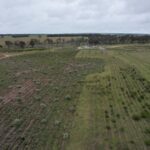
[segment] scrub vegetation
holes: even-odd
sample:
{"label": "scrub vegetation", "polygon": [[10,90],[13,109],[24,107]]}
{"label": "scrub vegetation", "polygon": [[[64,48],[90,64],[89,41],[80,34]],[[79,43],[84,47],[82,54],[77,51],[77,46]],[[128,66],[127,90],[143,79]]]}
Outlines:
{"label": "scrub vegetation", "polygon": [[47,50],[15,53],[6,57],[4,51],[1,55],[0,60],[0,149],[5,150],[9,149],[14,150],[20,150],[24,149],[35,150],[119,150],[148,150],[150,147],[150,128],[149,124],[150,120],[150,44],[129,44],[127,45],[114,45],[110,46],[106,45],[100,48],[80,49],[73,47],[65,48],[58,48]]}

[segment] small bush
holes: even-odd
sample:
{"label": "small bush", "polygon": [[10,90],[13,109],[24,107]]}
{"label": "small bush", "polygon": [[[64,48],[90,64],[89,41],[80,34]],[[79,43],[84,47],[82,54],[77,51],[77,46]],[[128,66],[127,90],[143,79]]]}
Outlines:
{"label": "small bush", "polygon": [[63,139],[65,140],[69,138],[69,134],[67,132],[63,134]]}
{"label": "small bush", "polygon": [[133,115],[132,118],[133,120],[138,121],[141,119],[140,116],[136,115]]}
{"label": "small bush", "polygon": [[116,123],[116,120],[114,119],[111,120],[113,121],[111,122]]}
{"label": "small bush", "polygon": [[142,111],[141,113],[141,117],[145,119],[150,119],[150,112],[146,111]]}
{"label": "small bush", "polygon": [[146,134],[150,134],[150,128],[146,128],[144,132]]}
{"label": "small bush", "polygon": [[134,140],[131,140],[130,142],[131,144],[135,144]]}
{"label": "small bush", "polygon": [[21,85],[18,85],[15,87],[20,88],[21,88]]}
{"label": "small bush", "polygon": [[55,120],[54,124],[55,126],[59,126],[61,123],[61,121],[57,120]]}
{"label": "small bush", "polygon": [[40,92],[40,89],[36,89],[36,92]]}
{"label": "small bush", "polygon": [[47,123],[47,119],[42,119],[41,122],[42,124],[46,124]]}
{"label": "small bush", "polygon": [[71,96],[70,95],[66,95],[68,96],[65,96],[65,100],[71,100]]}
{"label": "small bush", "polygon": [[69,111],[73,113],[77,110],[76,109],[74,106],[70,106],[72,107],[69,107]]}
{"label": "small bush", "polygon": [[146,146],[150,146],[150,140],[145,140],[144,142]]}
{"label": "small bush", "polygon": [[13,126],[17,128],[21,125],[21,119],[17,118],[13,121],[12,127]]}
{"label": "small bush", "polygon": [[111,130],[111,127],[110,126],[106,126],[107,131],[108,130]]}
{"label": "small bush", "polygon": [[119,118],[120,118],[120,114],[116,114],[116,117]]}
{"label": "small bush", "polygon": [[34,99],[38,101],[42,100],[41,99],[41,97],[37,96],[35,96]]}
{"label": "small bush", "polygon": [[3,101],[4,98],[0,96],[0,102]]}
{"label": "small bush", "polygon": [[124,132],[125,131],[124,127],[121,127],[119,130],[122,132]]}
{"label": "small bush", "polygon": [[40,107],[45,108],[46,108],[46,104],[42,103],[41,102]]}
{"label": "small bush", "polygon": [[58,87],[54,87],[54,90],[57,91],[60,89]]}
{"label": "small bush", "polygon": [[16,97],[16,101],[19,103],[23,100],[19,97]]}

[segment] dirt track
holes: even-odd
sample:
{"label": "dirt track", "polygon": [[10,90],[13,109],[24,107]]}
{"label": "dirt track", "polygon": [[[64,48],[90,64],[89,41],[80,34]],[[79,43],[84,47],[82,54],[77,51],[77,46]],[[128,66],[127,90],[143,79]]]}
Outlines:
{"label": "dirt track", "polygon": [[7,53],[3,52],[0,52],[0,60],[5,59],[11,57],[19,56],[28,54],[41,53],[46,52],[50,52],[51,51],[52,53],[53,49],[49,49],[51,50],[47,50],[39,51],[37,50],[33,51],[19,52],[14,52],[10,53],[12,52],[9,53],[5,52]]}

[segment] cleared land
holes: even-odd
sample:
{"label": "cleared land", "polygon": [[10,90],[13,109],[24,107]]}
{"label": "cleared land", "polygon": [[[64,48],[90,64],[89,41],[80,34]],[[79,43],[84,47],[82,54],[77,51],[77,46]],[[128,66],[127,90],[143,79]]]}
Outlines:
{"label": "cleared land", "polygon": [[[150,118],[150,45],[120,45],[118,46],[104,46],[108,50],[100,49],[77,50],[72,48],[66,49],[40,51],[24,53],[16,53],[11,57],[3,59],[0,58],[0,149],[8,149],[15,150],[19,149],[52,150],[111,150],[148,150],[150,145],[150,128],[149,124]],[[2,56],[6,55],[3,52]]]}

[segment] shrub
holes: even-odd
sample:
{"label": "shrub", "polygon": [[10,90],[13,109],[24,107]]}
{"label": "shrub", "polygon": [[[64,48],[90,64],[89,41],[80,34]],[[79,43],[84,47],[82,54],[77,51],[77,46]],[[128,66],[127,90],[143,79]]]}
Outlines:
{"label": "shrub", "polygon": [[116,114],[117,118],[120,118],[120,114]]}
{"label": "shrub", "polygon": [[114,119],[111,120],[113,121],[111,122],[116,123],[116,120]]}
{"label": "shrub", "polygon": [[12,125],[18,128],[21,124],[21,119],[17,118],[13,121],[13,124]]}
{"label": "shrub", "polygon": [[146,128],[144,132],[146,134],[150,134],[150,128]]}
{"label": "shrub", "polygon": [[70,95],[66,95],[68,96],[65,96],[65,100],[71,100],[71,96]]}
{"label": "shrub", "polygon": [[63,139],[65,140],[69,138],[69,134],[67,132],[63,134]]}
{"label": "shrub", "polygon": [[54,87],[54,90],[57,91],[60,89],[58,87]]}
{"label": "shrub", "polygon": [[55,126],[59,126],[61,123],[61,121],[57,120],[55,120],[54,124]]}
{"label": "shrub", "polygon": [[47,119],[42,119],[41,122],[43,124],[47,123]]}
{"label": "shrub", "polygon": [[144,142],[146,146],[150,146],[150,140],[145,140]]}
{"label": "shrub", "polygon": [[77,110],[76,109],[74,106],[70,106],[72,107],[69,107],[69,111],[73,113]]}
{"label": "shrub", "polygon": [[133,115],[132,118],[133,120],[138,121],[141,119],[139,115]]}
{"label": "shrub", "polygon": [[134,140],[131,140],[130,142],[131,144],[135,144]]}
{"label": "shrub", "polygon": [[3,97],[0,96],[0,101],[3,101]]}
{"label": "shrub", "polygon": [[108,130],[111,130],[111,127],[110,126],[106,126],[107,131]]}
{"label": "shrub", "polygon": [[34,99],[38,101],[42,100],[41,99],[41,97],[37,96],[35,96]]}
{"label": "shrub", "polygon": [[20,88],[21,88],[21,85],[18,85],[15,87]]}
{"label": "shrub", "polygon": [[22,100],[20,97],[16,97],[17,102],[19,102],[19,104]]}
{"label": "shrub", "polygon": [[121,127],[119,130],[122,132],[124,132],[125,131],[124,127]]}
{"label": "shrub", "polygon": [[142,111],[141,113],[141,117],[145,119],[150,119],[150,112],[146,111]]}
{"label": "shrub", "polygon": [[40,107],[45,108],[46,108],[46,104],[42,103],[41,102]]}

